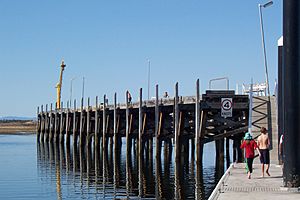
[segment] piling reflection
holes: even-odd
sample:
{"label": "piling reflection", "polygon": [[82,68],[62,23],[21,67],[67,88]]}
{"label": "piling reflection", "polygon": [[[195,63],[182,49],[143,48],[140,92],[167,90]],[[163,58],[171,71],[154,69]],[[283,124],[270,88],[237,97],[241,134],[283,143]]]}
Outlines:
{"label": "piling reflection", "polygon": [[[50,177],[50,179],[45,179],[44,182],[51,181],[56,186],[57,199],[71,198],[78,199],[86,198],[90,197],[96,199],[106,198],[110,199],[117,198],[162,199],[195,199],[199,200],[207,198],[210,191],[205,191],[205,176],[203,176],[203,164],[196,164],[195,157],[192,149],[189,154],[184,154],[179,161],[174,162],[174,156],[172,150],[172,144],[168,142],[163,142],[161,156],[155,156],[147,143],[143,144],[142,153],[137,152],[136,143],[132,142],[133,147],[127,154],[124,145],[123,149],[113,148],[113,145],[109,145],[104,151],[101,147],[92,152],[93,145],[88,148],[82,149],[77,146],[67,145],[59,145],[51,143],[38,143],[37,148],[37,163],[40,177]],[[224,164],[219,163],[218,159],[216,159],[216,169],[212,176],[217,181],[224,171]]]}

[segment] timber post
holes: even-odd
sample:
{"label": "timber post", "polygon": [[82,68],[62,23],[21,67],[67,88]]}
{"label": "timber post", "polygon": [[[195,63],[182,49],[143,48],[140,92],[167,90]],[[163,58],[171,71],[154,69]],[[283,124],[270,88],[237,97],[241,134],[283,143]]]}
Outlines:
{"label": "timber post", "polygon": [[95,110],[95,130],[94,145],[95,151],[99,152],[98,151],[99,147],[99,135],[98,135],[99,133],[98,128],[99,130],[98,125],[99,127],[98,120],[98,111],[99,113],[98,108],[98,96],[96,96],[96,100],[94,101],[96,101]]}
{"label": "timber post", "polygon": [[54,121],[54,136],[53,140],[55,144],[57,141],[57,136],[58,132],[57,134],[59,125],[58,122],[58,114],[57,103],[55,103],[55,114],[54,118],[55,116]]}
{"label": "timber post", "polygon": [[113,121],[114,139],[114,150],[115,156],[118,148],[119,143],[118,145],[118,143],[117,122],[117,93],[114,93],[114,105],[113,109],[114,117]]}
{"label": "timber post", "polygon": [[67,104],[66,115],[66,130],[65,128],[66,134],[66,145],[69,146],[70,144],[70,121],[69,116],[70,106],[69,108],[70,104],[68,100]]}
{"label": "timber post", "polygon": [[49,130],[49,142],[52,142],[53,140],[53,127],[54,129],[53,117],[52,110],[53,112],[52,106],[52,102],[50,105],[50,115]]}
{"label": "timber post", "polygon": [[87,122],[86,127],[86,140],[85,138],[86,143],[87,151],[89,151],[90,145],[90,138],[91,140],[90,135],[90,129],[91,131],[90,122],[90,99],[88,96],[88,100],[87,113],[86,124]]}
{"label": "timber post", "polygon": [[59,140],[60,144],[64,143],[64,117],[63,106],[63,102],[61,102],[61,106],[60,111],[61,112],[60,115],[60,129]]}
{"label": "timber post", "polygon": [[74,105],[73,120],[73,146],[76,147],[77,147],[77,128],[76,113],[76,98],[74,101]]}
{"label": "timber post", "polygon": [[128,99],[129,91],[126,91],[126,116],[125,115],[126,121],[126,150],[127,154],[129,153],[131,148],[129,134],[129,104]]}
{"label": "timber post", "polygon": [[160,150],[159,133],[159,119],[160,115],[159,106],[159,99],[158,95],[159,91],[159,87],[160,86],[156,85],[156,89],[155,92],[156,90],[155,107],[155,130],[156,146],[156,157],[160,156]]}
{"label": "timber post", "polygon": [[45,114],[43,109],[43,105],[41,105],[41,129],[40,138],[40,142],[42,142],[44,137],[45,125],[45,116],[44,118]]}
{"label": "timber post", "polygon": [[143,115],[142,98],[142,88],[140,88],[139,93],[139,123],[138,140],[138,154],[140,158],[140,160],[143,152],[142,140],[143,126]]}
{"label": "timber post", "polygon": [[195,111],[195,128],[196,146],[196,161],[197,163],[201,163],[202,162],[202,158],[203,150],[202,152],[203,145],[201,145],[201,137],[203,118],[203,111],[200,111],[200,88],[199,79],[197,79],[196,86],[196,94]]}
{"label": "timber post", "polygon": [[41,115],[39,111],[39,107],[37,107],[37,117],[38,115],[37,120],[38,120],[37,125],[37,141],[39,144],[40,139],[41,125]]}
{"label": "timber post", "polygon": [[174,109],[174,131],[175,149],[175,159],[177,162],[180,158],[180,149],[179,132],[180,132],[179,127],[179,109],[178,100],[179,102],[178,93],[178,81],[175,86],[175,92]]}
{"label": "timber post", "polygon": [[80,112],[81,110],[80,115],[80,121],[79,134],[79,138],[80,136],[79,141],[80,151],[84,150],[83,149],[84,144],[82,143],[84,143],[83,140],[83,116],[84,118],[83,113],[83,97],[81,100],[81,105]]}
{"label": "timber post", "polygon": [[45,118],[46,122],[45,133],[43,142],[48,142],[49,134],[49,117],[48,108],[48,104],[46,104],[46,111]]}
{"label": "timber post", "polygon": [[103,100],[103,122],[102,129],[103,127],[102,134],[103,132],[102,138],[102,142],[103,154],[105,153],[106,147],[106,138],[107,140],[106,135],[106,95],[104,95]]}

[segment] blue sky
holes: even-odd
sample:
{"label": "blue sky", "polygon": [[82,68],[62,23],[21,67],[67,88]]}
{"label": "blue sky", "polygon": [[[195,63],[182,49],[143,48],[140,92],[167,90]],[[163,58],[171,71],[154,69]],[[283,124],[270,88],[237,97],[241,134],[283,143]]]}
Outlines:
{"label": "blue sky", "polygon": [[[55,86],[58,81],[60,63],[63,58],[67,66],[64,73],[62,93],[62,100],[67,101],[70,97],[70,81],[74,76],[73,87],[73,98],[80,99],[82,88],[82,77],[85,76],[85,97],[91,96],[93,105],[96,94],[101,97],[106,93],[111,102],[114,92],[118,93],[119,102],[124,102],[126,89],[131,90],[133,101],[137,99],[138,91],[140,87],[144,88],[144,97],[147,97],[147,88],[148,58],[151,62],[151,96],[154,96],[155,83],[160,85],[160,94],[167,90],[172,96],[175,82],[179,82],[179,95],[194,95],[196,78],[200,78],[202,91],[208,88],[208,83],[210,79],[227,76],[230,80],[230,88],[235,89],[237,84],[249,83],[252,76],[255,82],[265,82],[258,9],[258,4],[268,2],[261,0],[219,0],[215,1],[199,0],[113,0],[106,1],[98,0],[93,1],[59,0],[44,1],[34,0],[19,1],[2,0],[0,4],[0,64],[1,76],[0,81],[1,93],[0,116],[35,116],[37,106],[56,101],[56,91]],[[270,84],[272,88],[277,75],[277,41],[282,34],[282,1],[275,0],[273,5],[263,10]],[[224,83],[220,82],[215,87],[224,87]]]}

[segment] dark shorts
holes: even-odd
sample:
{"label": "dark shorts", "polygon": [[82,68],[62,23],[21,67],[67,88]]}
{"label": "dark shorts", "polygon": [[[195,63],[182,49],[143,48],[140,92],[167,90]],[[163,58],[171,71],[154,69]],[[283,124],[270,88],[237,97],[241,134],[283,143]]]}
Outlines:
{"label": "dark shorts", "polygon": [[269,149],[260,149],[260,151],[261,155],[260,160],[262,164],[270,164],[270,158]]}

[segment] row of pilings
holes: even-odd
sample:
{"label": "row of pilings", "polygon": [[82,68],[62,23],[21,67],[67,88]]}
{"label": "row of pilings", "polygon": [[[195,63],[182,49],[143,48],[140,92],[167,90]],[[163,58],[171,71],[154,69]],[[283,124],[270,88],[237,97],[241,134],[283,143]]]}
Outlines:
{"label": "row of pilings", "polygon": [[[105,94],[103,97],[103,103],[99,104],[99,100],[96,96],[94,108],[90,104],[90,100],[88,97],[87,107],[84,107],[82,98],[80,108],[76,108],[76,100],[74,100],[73,109],[70,108],[69,101],[66,108],[56,109],[52,110],[52,103],[48,112],[48,105],[42,106],[40,111],[38,107],[38,114],[37,137],[38,142],[45,142],[65,144],[69,147],[72,141],[72,147],[85,151],[94,150],[96,157],[99,149],[105,150],[109,146],[113,148],[115,153],[120,150],[122,143],[122,137],[126,137],[126,152],[130,153],[135,149],[140,157],[145,153],[153,152],[153,146],[155,150],[156,157],[161,157],[162,147],[171,151],[174,149],[175,155],[175,160],[179,161],[182,156],[188,154],[196,150],[196,163],[202,163],[203,151],[204,144],[208,142],[215,141],[216,147],[216,160],[224,165],[224,149],[229,156],[229,140],[233,139],[233,161],[242,161],[242,152],[239,147],[242,136],[247,129],[248,104],[248,97],[227,92],[215,93],[211,96],[207,97],[202,95],[202,99],[200,99],[199,80],[197,80],[196,87],[196,95],[192,97],[180,97],[178,93],[178,82],[175,86],[175,98],[159,98],[158,85],[156,87],[156,95],[155,100],[151,100],[143,101],[142,92],[141,88],[139,92],[139,101],[135,103],[130,102],[128,96],[128,90],[126,93],[126,104],[117,104],[117,94],[114,95],[113,105],[107,105],[108,100]],[[220,118],[220,98],[228,96],[233,96],[234,106],[233,118]],[[224,140],[226,137],[226,147]]]}

